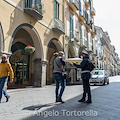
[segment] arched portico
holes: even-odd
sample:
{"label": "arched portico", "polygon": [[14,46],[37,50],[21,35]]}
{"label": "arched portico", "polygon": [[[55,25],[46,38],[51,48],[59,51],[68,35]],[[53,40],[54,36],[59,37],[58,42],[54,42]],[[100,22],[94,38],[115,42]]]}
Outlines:
{"label": "arched portico", "polygon": [[[9,52],[12,52],[12,55],[10,59],[12,65],[14,70],[15,76],[14,86],[15,84],[19,84],[23,85],[24,84],[36,86],[42,86],[42,83],[45,81],[42,81],[42,76],[44,73],[42,71],[42,62],[44,57],[43,54],[43,49],[41,41],[39,35],[33,26],[32,26],[28,24],[20,24],[15,30],[12,36],[9,46]],[[30,45],[34,47],[35,48],[35,52],[31,54],[27,54],[24,49],[27,45]]]}
{"label": "arched portico", "polygon": [[53,54],[57,51],[58,52],[64,49],[63,48],[63,47],[59,40],[55,38],[54,38],[52,39],[51,39],[49,43],[48,43],[46,56],[47,58],[48,63],[47,66],[47,77],[46,84],[50,84],[54,83],[53,76],[53,66],[54,58]]}

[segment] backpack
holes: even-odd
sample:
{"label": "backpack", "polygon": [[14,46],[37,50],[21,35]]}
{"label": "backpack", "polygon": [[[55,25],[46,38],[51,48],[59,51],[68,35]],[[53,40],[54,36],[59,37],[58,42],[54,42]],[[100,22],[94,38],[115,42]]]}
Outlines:
{"label": "backpack", "polygon": [[90,73],[95,67],[91,61],[89,59],[89,67]]}

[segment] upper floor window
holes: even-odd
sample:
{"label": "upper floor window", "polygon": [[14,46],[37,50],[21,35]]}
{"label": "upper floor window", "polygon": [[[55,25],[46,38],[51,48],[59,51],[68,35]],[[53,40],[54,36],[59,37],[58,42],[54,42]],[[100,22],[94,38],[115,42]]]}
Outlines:
{"label": "upper floor window", "polygon": [[56,0],[54,0],[54,17],[57,19],[59,19],[59,2]]}
{"label": "upper floor window", "polygon": [[32,8],[38,10],[40,12],[42,12],[42,7],[41,0],[25,0],[25,8]]}
{"label": "upper floor window", "polygon": [[74,32],[73,27],[73,19],[70,15],[70,38],[73,38],[73,30]]}

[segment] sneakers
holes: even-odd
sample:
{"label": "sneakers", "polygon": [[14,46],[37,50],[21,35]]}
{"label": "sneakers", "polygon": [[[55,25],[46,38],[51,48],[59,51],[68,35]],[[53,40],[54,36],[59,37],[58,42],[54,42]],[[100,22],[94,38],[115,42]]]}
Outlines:
{"label": "sneakers", "polygon": [[6,96],[6,102],[8,102],[10,97],[11,96]]}

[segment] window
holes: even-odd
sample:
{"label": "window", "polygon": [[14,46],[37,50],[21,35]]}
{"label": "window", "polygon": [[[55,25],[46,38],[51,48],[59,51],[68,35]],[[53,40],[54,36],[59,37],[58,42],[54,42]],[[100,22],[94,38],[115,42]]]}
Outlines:
{"label": "window", "polygon": [[81,10],[82,12],[81,5],[81,1],[79,1],[79,14],[81,17]]}
{"label": "window", "polygon": [[73,19],[70,15],[70,38],[73,38]]}
{"label": "window", "polygon": [[54,0],[54,17],[57,19],[59,19],[59,5],[58,1]]}
{"label": "window", "polygon": [[82,35],[82,28],[80,26],[80,44],[83,44]]}
{"label": "window", "polygon": [[37,5],[39,5],[39,9],[43,9],[41,7],[41,0],[26,0],[25,3],[25,7],[28,8],[37,8]]}
{"label": "window", "polygon": [[103,75],[103,71],[95,71],[94,70],[93,75]]}
{"label": "window", "polygon": [[88,31],[87,34],[87,47],[89,50],[89,42]]}

